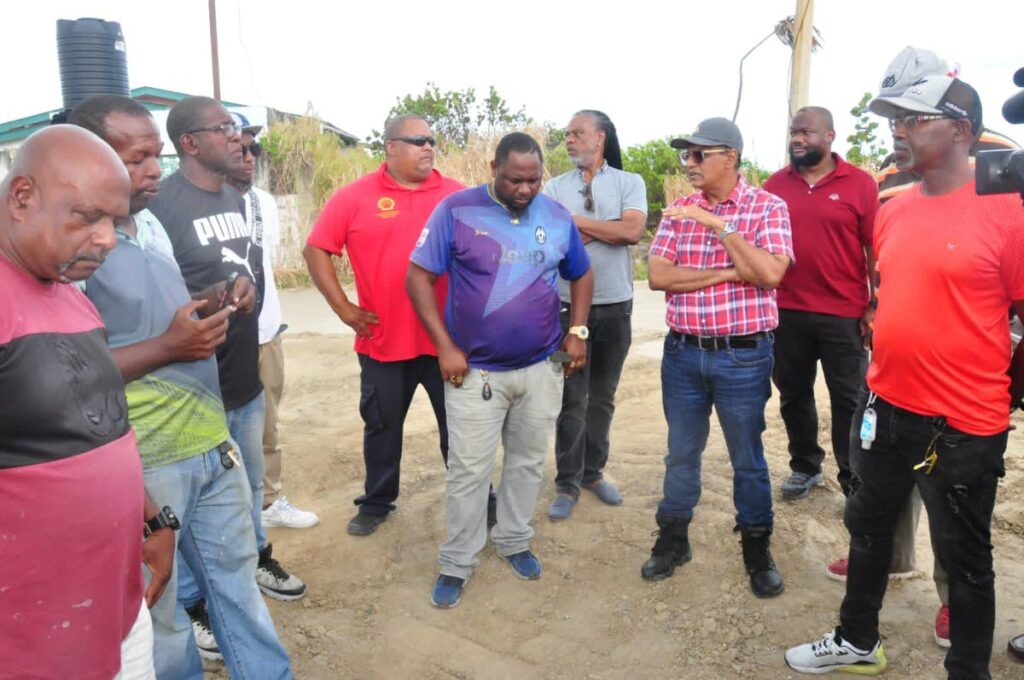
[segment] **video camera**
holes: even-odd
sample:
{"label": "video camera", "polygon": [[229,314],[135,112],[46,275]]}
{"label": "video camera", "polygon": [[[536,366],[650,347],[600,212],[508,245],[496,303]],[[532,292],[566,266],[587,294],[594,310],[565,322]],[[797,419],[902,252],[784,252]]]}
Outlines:
{"label": "video camera", "polygon": [[[976,177],[977,195],[993,194],[1019,193],[1024,201],[1024,150],[990,150],[977,152],[976,161]],[[1005,120],[1012,124],[1024,124],[1024,90],[1009,98],[1004,104],[1002,111]],[[1024,68],[1020,68],[1014,75],[1014,83],[1018,86],[1024,88]]]}

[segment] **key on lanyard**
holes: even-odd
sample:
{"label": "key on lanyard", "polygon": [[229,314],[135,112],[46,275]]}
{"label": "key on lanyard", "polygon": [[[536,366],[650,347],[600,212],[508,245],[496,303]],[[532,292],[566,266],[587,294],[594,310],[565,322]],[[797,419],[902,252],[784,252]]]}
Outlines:
{"label": "key on lanyard", "polygon": [[481,370],[480,374],[483,381],[482,394],[483,400],[487,401],[492,398],[492,390],[488,382],[489,378],[489,372],[486,370]]}
{"label": "key on lanyard", "polygon": [[869,396],[863,416],[860,432],[861,445],[863,450],[870,450],[876,437],[877,413],[872,406],[877,397],[873,392]]}
{"label": "key on lanyard", "polygon": [[925,475],[930,475],[934,468],[937,462],[937,441],[944,431],[945,423],[943,422],[938,431],[932,439],[928,446],[924,460],[913,467],[915,471],[923,469]]}

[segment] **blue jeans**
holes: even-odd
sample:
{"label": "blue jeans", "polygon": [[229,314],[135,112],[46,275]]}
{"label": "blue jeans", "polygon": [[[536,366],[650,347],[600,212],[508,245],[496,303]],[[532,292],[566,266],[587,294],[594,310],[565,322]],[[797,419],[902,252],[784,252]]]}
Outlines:
{"label": "blue jeans", "polygon": [[707,441],[711,409],[713,404],[726,441],[733,472],[733,494],[737,523],[742,527],[769,527],[773,525],[770,479],[761,437],[765,427],[764,409],[771,392],[770,378],[773,364],[773,341],[771,335],[757,341],[756,347],[709,350],[686,344],[678,334],[670,333],[665,339],[662,366],[663,407],[669,430],[663,498],[658,507],[658,517],[690,520],[701,493],[701,459]]}
{"label": "blue jeans", "polygon": [[[242,465],[249,483],[251,500],[248,505],[251,519],[250,524],[254,529],[257,549],[262,550],[266,545],[266,535],[262,525],[262,509],[264,465],[262,443],[265,409],[265,399],[262,390],[257,397],[239,408],[226,412],[228,427],[231,438],[236,443]],[[179,570],[178,582],[179,598],[186,606],[191,606],[202,597],[187,564]],[[241,541],[243,537],[239,536],[236,540]]]}
{"label": "blue jeans", "polygon": [[231,678],[291,678],[289,657],[277,637],[272,620],[255,581],[257,556],[250,518],[251,493],[240,469],[223,467],[220,451],[214,450],[184,460],[144,470],[146,490],[158,506],[171,506],[182,524],[176,535],[178,549],[175,570],[163,595],[151,611],[154,631],[154,662],[159,680],[202,679],[203,671],[193,638],[191,624],[177,593],[181,567],[194,574],[197,587],[205,596],[215,635]]}

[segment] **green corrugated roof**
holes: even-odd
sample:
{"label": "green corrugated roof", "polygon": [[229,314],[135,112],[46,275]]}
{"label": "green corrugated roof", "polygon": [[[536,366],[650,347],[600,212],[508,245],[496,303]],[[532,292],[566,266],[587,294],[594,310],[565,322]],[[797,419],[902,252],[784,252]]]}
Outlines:
{"label": "green corrugated roof", "polygon": [[[51,117],[63,109],[55,109],[10,121],[0,123],[0,143],[15,141],[26,138],[37,130],[48,125]],[[153,87],[145,86],[131,89],[130,93],[133,98],[148,96],[159,97],[179,101],[191,95],[180,92]],[[165,105],[141,102],[149,110],[162,110],[169,108]],[[239,107],[245,105],[227,101],[221,101],[225,106]]]}

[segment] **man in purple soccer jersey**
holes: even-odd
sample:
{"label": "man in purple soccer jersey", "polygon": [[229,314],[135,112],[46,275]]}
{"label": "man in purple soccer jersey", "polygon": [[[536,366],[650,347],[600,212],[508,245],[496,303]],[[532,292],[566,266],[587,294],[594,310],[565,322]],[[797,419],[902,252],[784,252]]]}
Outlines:
{"label": "man in purple soccer jersey", "polygon": [[[523,133],[512,133],[500,140],[492,166],[494,182],[450,195],[437,206],[413,250],[406,286],[414,306],[436,347],[443,379],[449,431],[449,451],[446,496],[447,541],[440,547],[441,574],[432,592],[432,604],[446,609],[458,604],[464,586],[478,562],[476,555],[485,545],[488,488],[500,436],[504,452],[502,479],[497,496],[497,522],[490,535],[497,551],[520,578],[532,580],[541,577],[541,564],[529,549],[534,530],[529,526],[542,480],[544,459],[562,402],[563,379],[586,362],[586,321],[594,288],[589,258],[570,212],[550,198],[538,195],[543,174],[542,153],[535,139]],[[572,316],[568,333],[563,337],[559,316],[558,275],[570,281]],[[435,279],[446,272],[449,277],[448,302],[443,320],[432,289]]]}

